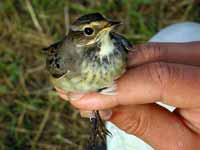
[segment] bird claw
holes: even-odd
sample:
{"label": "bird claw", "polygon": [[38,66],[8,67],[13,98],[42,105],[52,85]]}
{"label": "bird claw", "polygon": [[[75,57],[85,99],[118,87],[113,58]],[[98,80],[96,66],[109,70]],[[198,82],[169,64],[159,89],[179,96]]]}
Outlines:
{"label": "bird claw", "polygon": [[94,116],[96,117],[91,117],[90,119],[92,126],[92,131],[90,137],[90,139],[88,145],[88,150],[95,150],[95,147],[99,144],[106,144],[106,137],[107,135],[110,136],[112,135],[111,132],[108,131],[105,126],[103,121],[100,116],[99,111],[94,111]]}

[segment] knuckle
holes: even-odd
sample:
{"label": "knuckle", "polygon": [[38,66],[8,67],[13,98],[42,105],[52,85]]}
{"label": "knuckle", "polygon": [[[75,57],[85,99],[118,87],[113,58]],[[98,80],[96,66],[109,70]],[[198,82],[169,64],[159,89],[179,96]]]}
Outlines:
{"label": "knuckle", "polygon": [[[180,78],[183,74],[180,68],[179,68],[174,65],[162,62],[158,62],[154,63],[148,64],[146,69],[148,74],[149,74],[152,81],[156,82],[156,84],[160,87],[162,92],[166,91],[166,88],[170,87],[168,86],[173,86],[173,84],[175,84],[177,79]],[[161,97],[162,99],[162,94]]]}
{"label": "knuckle", "polygon": [[122,101],[123,97],[122,95],[122,99],[119,95],[119,92],[118,95],[112,98],[112,99],[114,106],[123,105],[123,99]]}
{"label": "knuckle", "polygon": [[157,60],[161,60],[162,58],[165,54],[163,54],[167,51],[164,51],[162,45],[157,43],[156,44],[154,43],[148,43],[146,44],[140,45],[139,47],[140,51],[139,52],[143,59],[146,60],[150,61]]}
{"label": "knuckle", "polygon": [[169,68],[166,63],[160,62],[155,62],[157,63],[152,63],[147,66],[147,69],[150,76],[153,81],[154,81],[162,87],[164,86],[167,81],[169,77]]}

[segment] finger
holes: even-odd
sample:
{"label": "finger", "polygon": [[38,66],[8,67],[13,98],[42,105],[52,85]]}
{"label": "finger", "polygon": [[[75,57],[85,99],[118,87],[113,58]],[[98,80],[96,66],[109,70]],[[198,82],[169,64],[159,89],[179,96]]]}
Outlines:
{"label": "finger", "polygon": [[94,93],[88,93],[86,94],[78,100],[76,101],[70,101],[71,104],[76,107],[80,109],[91,110],[97,110],[108,109],[119,105],[118,100],[117,102],[116,96],[109,95],[105,95],[98,93],[92,92]]}
{"label": "finger", "polygon": [[177,115],[174,114],[155,104],[149,104],[147,105],[135,105],[119,107],[113,110],[113,114],[110,120],[112,122],[117,126],[126,132],[137,136],[152,146],[156,149],[171,150],[184,150],[195,149],[200,146],[199,141],[200,140],[199,136],[188,128]]}
{"label": "finger", "polygon": [[57,87],[54,87],[58,93],[62,94],[66,94],[67,96],[67,94],[68,93],[63,90]]}
{"label": "finger", "polygon": [[129,67],[157,61],[161,61],[168,62],[184,64],[197,65],[199,66],[200,64],[200,42],[190,42],[186,43],[150,43],[146,44],[138,45],[135,46],[136,51],[133,51],[135,52],[129,54],[129,62],[128,60]]}
{"label": "finger", "polygon": [[76,100],[78,100],[86,94],[84,93],[77,92],[75,93],[69,93],[68,96],[69,94],[69,99],[73,101]]}
{"label": "finger", "polygon": [[200,135],[200,121],[199,116],[200,112],[200,108],[188,108],[186,109],[176,109],[175,112],[180,115],[180,116],[185,119],[183,119],[184,123],[194,131]]}
{"label": "finger", "polygon": [[87,94],[77,101],[73,101],[72,104],[77,107],[83,109],[92,110],[105,109],[114,107],[118,105],[141,104],[152,103],[157,101],[161,101],[165,103],[176,107],[183,108],[193,108],[200,107],[199,98],[200,100],[199,88],[200,90],[200,68],[196,67],[179,64],[165,63],[160,62],[158,63],[154,63],[146,64],[142,66],[131,69],[120,78],[117,82],[117,94],[114,96],[99,94],[97,93]]}
{"label": "finger", "polygon": [[90,110],[91,111],[85,110],[80,110],[80,115],[84,118],[91,118],[95,117],[95,116],[94,112]]}
{"label": "finger", "polygon": [[58,95],[63,99],[67,101],[69,101],[69,96],[65,93],[58,92]]}
{"label": "finger", "polygon": [[[99,111],[99,113],[101,117],[103,120],[107,120],[111,118],[112,114],[112,110],[108,109],[107,110],[103,110]],[[90,118],[95,117],[94,111],[82,110],[80,110],[80,115],[85,118]]]}
{"label": "finger", "polygon": [[84,93],[76,92],[77,93],[67,92],[65,91],[56,87],[55,88],[61,98],[63,98],[63,99],[68,101],[69,100],[77,100],[81,98],[83,95],[84,97]]}
{"label": "finger", "polygon": [[61,89],[57,87],[54,87],[56,90],[59,96],[63,99],[67,101],[69,101],[69,95],[67,94],[70,94]]}

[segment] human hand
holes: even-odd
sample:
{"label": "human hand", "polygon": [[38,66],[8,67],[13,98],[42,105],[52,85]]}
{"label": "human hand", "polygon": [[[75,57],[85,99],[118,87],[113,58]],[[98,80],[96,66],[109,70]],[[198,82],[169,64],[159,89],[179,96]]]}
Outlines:
{"label": "human hand", "polygon": [[[109,120],[128,133],[138,136],[151,145],[156,149],[161,149],[170,150],[175,149],[188,150],[197,149],[200,145],[200,91],[199,93],[200,85],[200,42],[193,42],[189,43],[175,44],[168,43],[164,44],[158,43],[154,43],[136,46],[137,51],[131,54],[129,58],[129,68],[125,75],[117,81],[117,95],[113,96],[109,95],[104,95],[97,93],[91,93],[77,96],[76,100],[70,102],[76,107],[82,110],[96,110],[113,109],[113,115]],[[159,101],[177,107],[176,111],[172,113],[161,107],[153,103]],[[65,98],[63,93],[61,97]]]}

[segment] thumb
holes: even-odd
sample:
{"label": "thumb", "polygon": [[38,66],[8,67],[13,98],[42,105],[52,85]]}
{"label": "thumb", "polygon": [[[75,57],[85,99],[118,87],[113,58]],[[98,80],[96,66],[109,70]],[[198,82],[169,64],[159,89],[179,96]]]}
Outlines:
{"label": "thumb", "polygon": [[186,126],[181,120],[181,118],[177,115],[168,111],[165,109],[155,104],[149,104],[145,105],[137,105],[123,106],[113,109],[113,114],[110,121],[123,130],[128,133],[135,135],[143,140],[152,146],[156,149],[173,150],[171,149],[178,150],[184,150],[195,149],[200,146],[199,141],[200,138],[188,128]]}

